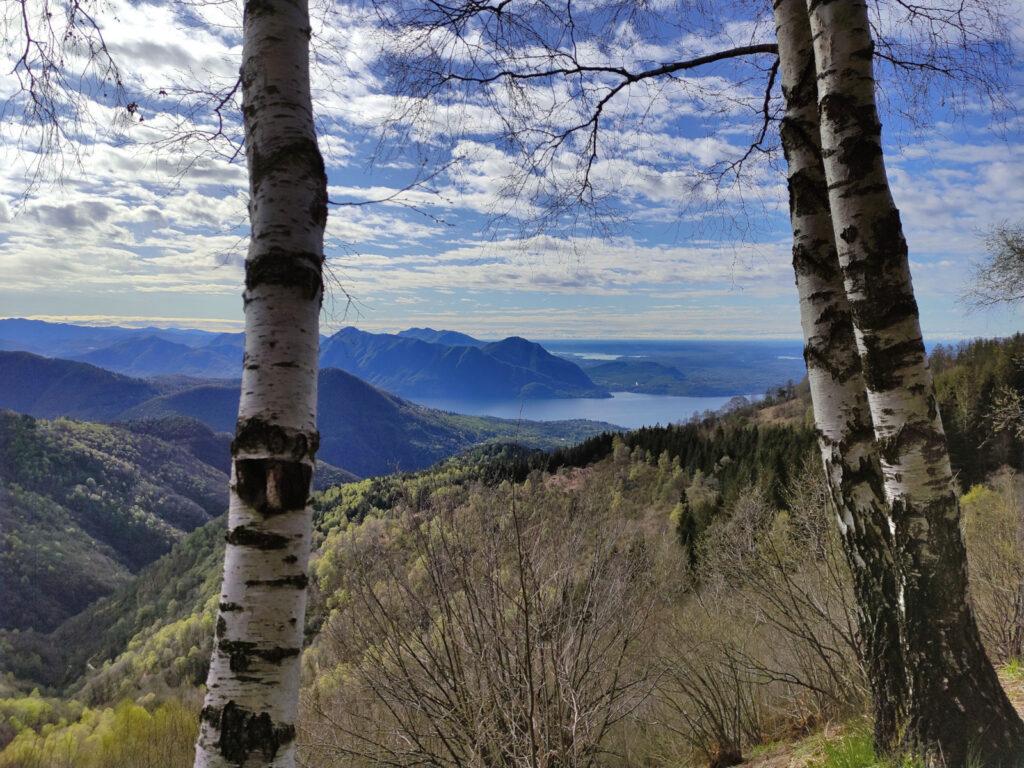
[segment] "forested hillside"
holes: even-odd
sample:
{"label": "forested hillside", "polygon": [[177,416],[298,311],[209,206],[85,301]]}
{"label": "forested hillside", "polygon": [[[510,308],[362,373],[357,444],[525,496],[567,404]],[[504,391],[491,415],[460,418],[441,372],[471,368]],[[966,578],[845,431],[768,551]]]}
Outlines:
{"label": "forested hillside", "polygon": [[[422,407],[377,388],[344,371],[327,368],[319,373],[318,401],[321,461],[356,475],[363,476],[423,468],[473,446],[496,440],[515,440],[541,449],[572,444],[612,426],[590,421],[533,422],[458,415]],[[146,380],[129,378],[84,363],[45,358],[22,352],[0,352],[0,407],[42,417],[66,416],[95,421],[149,421],[185,417],[198,421],[217,432],[233,432],[238,411],[239,385],[234,382],[213,382],[187,377]],[[206,437],[206,455],[216,449]]]}
{"label": "forested hillside", "polygon": [[[866,705],[850,584],[820,478],[805,389],[782,388],[757,405],[671,427],[604,434],[551,453],[506,445],[485,447],[421,473],[376,477],[327,489],[315,495],[315,549],[300,744],[308,762],[320,766],[377,764],[394,750],[429,763],[431,756],[407,737],[441,715],[434,708],[453,684],[471,697],[462,705],[491,710],[524,695],[517,688],[501,692],[472,682],[500,665],[534,665],[539,675],[558,648],[602,647],[581,676],[560,676],[557,665],[538,680],[602,702],[589,717],[620,713],[622,726],[578,730],[574,748],[628,751],[638,760],[689,765],[748,755],[766,742],[804,732],[821,722],[859,721]],[[21,732],[0,754],[0,766],[19,766],[72,741],[82,754],[122,739],[135,722],[182,760],[160,765],[185,766],[215,619],[223,524],[219,519],[186,536],[162,559],[50,633],[30,631],[0,633],[8,699],[0,699],[0,734]],[[963,498],[975,602],[989,653],[1002,662],[1019,654],[1024,625],[1008,583],[1024,583],[1024,552],[1017,546],[1022,479],[1008,469],[985,475]],[[935,351],[941,396],[988,426],[966,431],[951,411],[950,432],[980,468],[1013,462],[1019,436],[1006,434],[1000,415],[1016,379],[1019,338]],[[571,715],[546,698],[544,717],[553,729]],[[453,723],[445,738],[465,750],[472,737]],[[528,584],[537,619],[521,613],[521,583]],[[460,643],[462,662],[451,668],[443,652],[446,643]],[[843,749],[862,748],[864,730],[855,724]],[[597,594],[595,615],[575,600]],[[824,757],[832,747],[811,741],[807,748]],[[387,724],[388,741],[371,737],[380,723]],[[45,694],[28,704],[25,695],[35,685]],[[486,622],[488,610],[506,618],[499,625]],[[494,739],[517,739],[495,725]],[[503,645],[518,654],[510,658],[493,653]],[[174,421],[156,430],[171,437]],[[430,622],[438,634],[415,631]],[[509,590],[483,591],[488,582]],[[77,724],[44,728],[63,719]]]}
{"label": "forested hillside", "polygon": [[0,627],[49,629],[129,579],[130,575],[168,551],[183,535],[223,512],[227,502],[226,476],[183,449],[156,438],[117,427],[64,420],[44,421],[0,410],[0,551],[0,584],[4,598],[0,607]]}
{"label": "forested hillside", "polygon": [[977,340],[936,348],[930,357],[939,405],[953,463],[959,469],[961,485],[965,487],[981,482],[1001,465],[1024,468],[1024,335],[1018,334],[1006,339]]}

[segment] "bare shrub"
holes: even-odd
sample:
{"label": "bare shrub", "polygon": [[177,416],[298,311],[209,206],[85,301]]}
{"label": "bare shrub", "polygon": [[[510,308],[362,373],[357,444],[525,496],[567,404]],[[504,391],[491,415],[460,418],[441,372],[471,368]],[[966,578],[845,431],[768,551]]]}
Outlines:
{"label": "bare shrub", "polygon": [[704,610],[718,612],[722,617],[719,640],[729,646],[729,663],[744,666],[748,685],[762,686],[771,719],[790,724],[809,724],[844,714],[862,707],[866,693],[850,578],[834,525],[827,510],[822,476],[817,467],[808,463],[789,485],[787,492],[788,511],[773,509],[764,491],[755,487],[739,498],[726,517],[710,526],[701,543],[699,601]]}
{"label": "bare shrub", "polygon": [[591,766],[600,758],[613,726],[636,710],[649,694],[654,670],[644,657],[642,639],[652,608],[651,562],[643,536],[624,521],[534,481],[519,489],[509,487],[477,493],[468,503],[408,513],[385,532],[347,552],[346,601],[325,627],[321,663],[329,675],[314,681],[307,691],[306,705],[326,726],[305,737],[307,758],[315,765],[470,765]]}
{"label": "bare shrub", "polygon": [[990,478],[985,485],[972,488],[962,499],[964,533],[967,546],[971,593],[982,637],[990,654],[1000,662],[1021,657],[1024,652],[1024,490],[1020,476],[1010,468],[1005,468]]}
{"label": "bare shrub", "polygon": [[745,660],[739,659],[725,647],[707,644],[703,647],[694,645],[678,656],[659,682],[658,693],[667,706],[667,712],[675,718],[665,718],[664,726],[678,734],[705,759],[710,768],[723,768],[743,763],[743,746],[763,741],[763,715],[762,686],[751,675]]}
{"label": "bare shrub", "polygon": [[407,497],[403,509],[333,532],[321,565],[332,613],[308,657],[301,754],[306,764],[318,768],[371,765],[572,766],[735,764],[754,744],[806,731],[821,722],[864,712],[865,698],[850,580],[816,463],[797,471],[786,492],[787,510],[776,509],[764,489],[752,488],[720,515],[695,544],[697,567],[691,570],[670,516],[683,491],[682,473],[670,460],[655,460],[622,447],[600,465],[553,475],[534,474],[524,484]]}

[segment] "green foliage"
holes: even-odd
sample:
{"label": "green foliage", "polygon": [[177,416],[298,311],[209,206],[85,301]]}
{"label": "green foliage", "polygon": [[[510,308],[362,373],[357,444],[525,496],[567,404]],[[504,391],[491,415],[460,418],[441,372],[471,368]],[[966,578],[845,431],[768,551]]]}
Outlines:
{"label": "green foliage", "polygon": [[63,725],[80,717],[84,708],[77,701],[41,696],[38,690],[34,690],[31,695],[25,696],[0,698],[0,749],[6,746],[17,734],[27,730],[38,732],[45,726],[53,724]]}
{"label": "green foliage", "polygon": [[65,420],[45,421],[0,410],[0,588],[9,598],[0,603],[0,627],[48,629],[126,581],[130,574],[168,551],[174,542],[224,509],[226,502],[226,476],[185,451],[149,435],[132,433],[116,427]]}
{"label": "green foliage", "polygon": [[912,757],[893,759],[880,758],[875,754],[870,723],[858,723],[840,738],[834,741],[826,742],[823,747],[825,758],[821,761],[812,763],[812,768],[923,768],[924,763]]}
{"label": "green foliage", "polygon": [[937,397],[953,465],[964,488],[983,482],[988,475],[1004,465],[1020,468],[1024,459],[1024,434],[1017,428],[1020,424],[1009,424],[997,417],[998,405],[1004,393],[1024,394],[1024,335],[1018,334],[1006,339],[976,340],[953,346],[938,346],[932,352],[930,362],[934,375]]}
{"label": "green foliage", "polygon": [[869,728],[861,726],[832,743],[828,743],[824,746],[825,758],[817,768],[883,768],[884,764],[876,757],[873,745],[873,737]]}
{"label": "green foliage", "polygon": [[1003,667],[1003,672],[1007,679],[1019,683],[1024,681],[1024,663],[1018,658],[1011,658]]}
{"label": "green foliage", "polygon": [[749,411],[722,417],[710,417],[689,423],[664,427],[648,427],[622,434],[605,433],[570,448],[553,451],[546,467],[549,472],[564,467],[584,467],[612,454],[617,440],[625,447],[642,453],[650,461],[671,461],[689,477],[687,495],[679,499],[682,506],[675,512],[680,539],[686,545],[692,544],[713,520],[737,500],[748,487],[756,485],[764,489],[771,503],[780,508],[786,508],[785,489],[794,472],[814,449],[815,439],[811,429],[759,424],[751,418],[757,411]]}
{"label": "green foliage", "polygon": [[126,700],[113,708],[84,710],[72,721],[62,720],[45,724],[40,729],[25,728],[0,752],[0,768],[150,768],[185,768],[192,765],[198,719],[195,712],[180,702],[171,700],[150,708]]}
{"label": "green foliage", "polygon": [[173,550],[112,595],[93,604],[48,635],[32,632],[11,632],[0,634],[0,666],[18,677],[53,687],[65,687],[78,691],[86,702],[108,702],[120,696],[197,684],[203,680],[212,636],[213,605],[219,584],[223,554],[224,518],[220,518],[186,536]]}

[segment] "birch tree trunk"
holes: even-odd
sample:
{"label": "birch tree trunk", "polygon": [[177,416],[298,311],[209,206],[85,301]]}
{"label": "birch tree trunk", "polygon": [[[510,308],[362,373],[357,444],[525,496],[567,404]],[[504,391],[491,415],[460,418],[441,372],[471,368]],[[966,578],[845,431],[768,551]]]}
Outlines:
{"label": "birch tree trunk", "polygon": [[789,205],[794,242],[793,263],[799,297],[807,367],[813,408],[830,500],[837,517],[846,558],[852,572],[864,664],[871,690],[876,750],[882,755],[896,749],[905,710],[906,682],[902,643],[899,573],[894,556],[891,525],[878,469],[873,427],[836,248],[821,150],[813,44],[806,0],[775,0],[774,12],[786,109],[780,131],[788,169]]}
{"label": "birch tree trunk", "polygon": [[309,79],[309,20],[306,0],[249,0],[245,1],[242,76],[243,112],[250,183],[251,236],[245,279],[245,353],[238,422],[234,442],[226,557],[212,659],[195,760],[195,766],[294,766],[295,731],[312,515],[307,503],[318,440],[316,429],[316,396],[324,230],[327,216],[326,175],[314,132]]}
{"label": "birch tree trunk", "polygon": [[818,78],[818,100],[825,171],[834,226],[888,499],[895,524],[897,552],[904,569],[904,595],[909,696],[906,746],[925,757],[929,765],[963,766],[969,757],[980,757],[984,766],[1019,766],[1024,758],[1024,726],[1009,702],[984,651],[968,594],[966,559],[959,521],[959,509],[944,435],[928,367],[911,280],[907,246],[885,172],[872,69],[873,46],[865,0],[808,0]]}

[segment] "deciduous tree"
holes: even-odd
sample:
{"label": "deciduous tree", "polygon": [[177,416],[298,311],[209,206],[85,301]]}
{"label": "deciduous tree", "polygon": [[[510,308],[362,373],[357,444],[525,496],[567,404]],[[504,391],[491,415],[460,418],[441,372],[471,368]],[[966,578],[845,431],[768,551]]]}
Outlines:
{"label": "deciduous tree", "polygon": [[246,155],[249,170],[251,237],[245,268],[245,348],[239,416],[232,451],[231,491],[226,555],[213,652],[196,754],[195,766],[293,766],[312,512],[307,503],[317,447],[316,398],[324,232],[327,216],[327,178],[315,135],[309,76],[310,21],[306,1],[248,0],[244,7],[244,37],[241,76]]}
{"label": "deciduous tree", "polygon": [[793,264],[798,290],[809,384],[830,502],[835,512],[856,594],[863,658],[872,694],[876,749],[888,753],[897,745],[906,702],[906,685],[899,600],[899,574],[892,545],[887,504],[882,491],[870,411],[835,242],[821,149],[817,104],[817,81],[810,25],[805,0],[776,0],[774,7],[786,111],[779,130],[788,168],[789,207],[793,234]]}
{"label": "deciduous tree", "polygon": [[823,156],[834,230],[856,337],[902,567],[906,630],[906,660],[910,681],[906,746],[925,755],[930,765],[963,766],[974,752],[987,766],[1018,765],[1024,757],[1024,726],[1005,694],[984,651],[968,594],[967,563],[960,527],[959,504],[924,347],[911,278],[907,244],[886,174],[872,65],[874,45],[865,0],[827,1],[808,0],[814,47]]}

